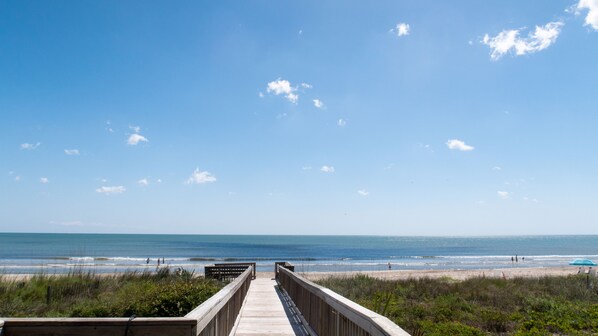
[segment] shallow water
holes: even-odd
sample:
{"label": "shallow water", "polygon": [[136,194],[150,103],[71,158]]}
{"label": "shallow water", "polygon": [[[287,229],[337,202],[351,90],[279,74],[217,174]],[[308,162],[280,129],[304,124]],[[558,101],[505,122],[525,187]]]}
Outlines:
{"label": "shallow water", "polygon": [[[386,270],[390,262],[393,269],[466,269],[520,267],[548,267],[565,265],[574,258],[598,259],[598,236],[533,236],[489,237],[412,237],[344,236],[186,235],[67,234],[46,234],[0,233],[0,273],[28,274],[41,272],[50,273],[64,273],[75,270],[88,270],[99,273],[109,273],[129,271],[156,270],[158,257],[171,267],[181,267],[203,273],[203,267],[212,263],[232,261],[257,262],[258,271],[272,271],[274,261],[290,261],[299,272],[333,271]],[[518,262],[510,261],[516,254]]]}

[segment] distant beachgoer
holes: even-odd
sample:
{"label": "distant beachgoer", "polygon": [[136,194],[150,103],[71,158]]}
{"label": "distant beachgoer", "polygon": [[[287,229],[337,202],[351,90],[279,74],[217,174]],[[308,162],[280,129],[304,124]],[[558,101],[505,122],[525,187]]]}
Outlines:
{"label": "distant beachgoer", "polygon": [[522,262],[524,262],[525,258],[526,257],[522,257]]}
{"label": "distant beachgoer", "polygon": [[149,264],[150,260],[150,258],[147,258],[146,263],[147,264]]}
{"label": "distant beachgoer", "polygon": [[162,264],[166,263],[165,262],[165,258],[163,256],[162,260]]}
{"label": "distant beachgoer", "polygon": [[391,268],[391,264],[389,261],[388,265],[388,269],[391,270],[392,266]]}
{"label": "distant beachgoer", "polygon": [[516,254],[515,258],[515,262],[518,262],[518,257]]}
{"label": "distant beachgoer", "polygon": [[514,257],[511,257],[511,260],[513,264],[514,262]]}
{"label": "distant beachgoer", "polygon": [[160,258],[158,258],[157,263],[159,267],[160,265]]}

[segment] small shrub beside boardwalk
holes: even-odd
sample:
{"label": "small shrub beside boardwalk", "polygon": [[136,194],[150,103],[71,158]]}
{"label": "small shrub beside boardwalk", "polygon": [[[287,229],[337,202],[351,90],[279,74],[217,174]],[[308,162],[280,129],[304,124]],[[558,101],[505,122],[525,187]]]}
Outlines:
{"label": "small shrub beside boardwalk", "polygon": [[112,275],[98,275],[93,273],[75,272],[65,275],[54,276],[50,275],[36,275],[27,280],[15,280],[0,275],[0,316],[9,317],[128,317],[132,315],[147,317],[172,317],[183,316],[219,291],[224,285],[216,281],[193,276],[193,274],[186,271],[174,273],[168,268],[162,268],[157,273],[143,272],[134,272]]}
{"label": "small shrub beside boardwalk", "polygon": [[448,278],[440,279],[415,279],[391,281],[372,278],[361,275],[351,278],[327,278],[316,282],[376,312],[389,318],[413,335],[596,335],[598,331],[598,287],[588,288],[584,276],[503,279],[491,278],[474,278],[462,281],[455,281]]}

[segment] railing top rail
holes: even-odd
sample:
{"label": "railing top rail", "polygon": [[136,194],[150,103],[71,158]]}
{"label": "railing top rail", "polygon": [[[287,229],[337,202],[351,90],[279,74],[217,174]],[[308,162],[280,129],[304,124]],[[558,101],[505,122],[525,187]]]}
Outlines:
{"label": "railing top rail", "polygon": [[318,285],[283,267],[278,266],[279,271],[292,278],[304,288],[321,299],[337,311],[351,320],[361,328],[367,331],[372,335],[377,336],[409,336],[409,334],[387,318],[368,309],[342,296],[327,288]]}
{"label": "railing top rail", "polygon": [[186,315],[185,318],[191,318],[197,320],[197,330],[199,331],[203,329],[230,299],[239,289],[247,279],[247,278],[252,276],[252,266],[250,266],[238,277],[234,281],[230,283],[221,290]]}
{"label": "railing top rail", "polygon": [[60,318],[14,318],[0,317],[0,326],[8,322],[12,326],[18,326],[22,325],[33,326],[42,326],[47,325],[50,323],[55,326],[60,325],[65,325],[69,326],[78,325],[100,325],[104,326],[121,325],[124,323],[128,323],[132,325],[140,324],[147,325],[192,325],[196,322],[194,319],[185,317],[139,317],[132,320],[128,318],[105,317],[81,318],[62,317]]}

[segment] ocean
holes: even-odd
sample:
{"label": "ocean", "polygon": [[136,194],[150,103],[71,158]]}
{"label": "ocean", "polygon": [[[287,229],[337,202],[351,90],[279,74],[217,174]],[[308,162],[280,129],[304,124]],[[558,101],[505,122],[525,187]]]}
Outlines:
{"label": "ocean", "polygon": [[[257,271],[272,271],[274,261],[287,261],[295,265],[297,272],[386,270],[390,262],[392,269],[467,269],[525,267],[543,267],[566,266],[571,259],[580,258],[598,259],[598,235],[573,236],[440,237],[346,236],[282,236],[260,235],[150,235],[128,234],[72,234],[0,233],[0,274],[64,273],[81,270],[102,273],[155,270],[159,259],[164,261],[160,266],[180,267],[202,273],[204,266],[217,262],[257,262]],[[510,258],[516,256],[518,261],[513,263]]]}

